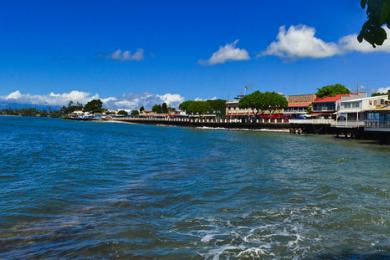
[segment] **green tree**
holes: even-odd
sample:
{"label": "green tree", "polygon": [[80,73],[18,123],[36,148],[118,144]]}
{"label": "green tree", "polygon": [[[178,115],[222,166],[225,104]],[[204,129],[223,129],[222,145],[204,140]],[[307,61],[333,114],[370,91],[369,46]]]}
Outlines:
{"label": "green tree", "polygon": [[288,102],[286,98],[282,95],[278,93],[274,92],[264,92],[265,93],[262,93],[263,97],[262,99],[264,103],[263,110],[265,110],[272,114],[276,111],[279,110],[286,108],[288,106]]}
{"label": "green tree", "polygon": [[139,111],[137,110],[132,110],[131,112],[131,116],[138,116],[139,115]]}
{"label": "green tree", "polygon": [[252,93],[243,97],[239,102],[239,107],[247,109],[253,109],[252,110],[256,117],[262,111],[267,111],[271,114],[278,110],[282,109],[287,107],[288,103],[287,99],[282,95],[278,93],[274,92],[264,92],[256,91]]}
{"label": "green tree", "polygon": [[333,85],[329,85],[319,88],[316,93],[317,97],[321,97],[320,98],[328,96],[334,96],[338,94],[348,94],[352,92],[348,89],[348,88],[341,84],[335,84]]}
{"label": "green tree", "polygon": [[127,115],[128,117],[128,112],[124,110],[119,110],[117,113],[117,115],[126,117]]}
{"label": "green tree", "polygon": [[157,104],[152,107],[152,111],[155,113],[162,113],[162,106]]}
{"label": "green tree", "polygon": [[206,101],[209,105],[212,112],[218,115],[222,115],[221,116],[225,115],[226,109],[226,100],[218,99],[214,99],[216,100],[208,100]]}
{"label": "green tree", "polygon": [[144,106],[141,106],[139,110],[141,112],[143,112],[145,110]]}
{"label": "green tree", "polygon": [[187,101],[185,101],[180,104],[179,107],[180,110],[185,111],[188,113],[189,113],[188,109],[191,102],[194,102],[189,100]]}
{"label": "green tree", "polygon": [[190,104],[189,109],[193,114],[197,114],[201,115],[203,114],[207,114],[211,112],[211,108],[209,104],[207,102],[203,101],[195,101]]}
{"label": "green tree", "polygon": [[60,114],[65,115],[72,113],[75,111],[79,110],[83,110],[83,105],[80,103],[75,103],[72,101],[70,101],[67,106],[63,106],[60,110]]}
{"label": "green tree", "polygon": [[363,25],[359,34],[357,38],[360,43],[365,40],[371,44],[374,48],[378,45],[382,45],[387,38],[386,30],[382,27],[386,25],[390,30],[390,0],[361,0],[361,6],[364,10],[366,7],[367,21]]}
{"label": "green tree", "polygon": [[99,99],[95,99],[90,101],[85,105],[83,110],[86,112],[97,113],[101,113],[103,111],[102,104],[103,106],[103,102]]}
{"label": "green tree", "polygon": [[252,109],[252,112],[257,116],[260,112],[262,110],[265,108],[265,101],[263,100],[264,96],[260,91],[256,91],[252,93],[247,95],[240,99],[239,103],[239,107],[241,108],[248,109]]}
{"label": "green tree", "polygon": [[185,101],[179,105],[179,109],[180,109],[184,111],[188,114],[205,114],[210,113],[212,109],[211,108],[209,104],[205,101],[191,100],[187,100],[189,101]]}
{"label": "green tree", "polygon": [[168,113],[168,107],[166,103],[162,103],[161,106],[161,112],[164,113]]}

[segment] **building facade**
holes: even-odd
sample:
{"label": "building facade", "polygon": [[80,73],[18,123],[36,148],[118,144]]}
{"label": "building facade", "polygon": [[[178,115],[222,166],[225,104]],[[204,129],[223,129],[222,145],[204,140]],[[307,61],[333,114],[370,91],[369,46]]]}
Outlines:
{"label": "building facade", "polygon": [[226,117],[233,119],[248,120],[248,118],[250,118],[257,121],[257,122],[270,123],[276,123],[287,122],[287,119],[283,113],[283,110],[276,111],[272,114],[271,115],[269,111],[257,111],[257,109],[245,108],[240,108],[239,105],[239,99],[234,99],[236,100],[227,101],[226,104]]}
{"label": "building facade", "polygon": [[336,127],[362,127],[365,125],[365,121],[367,117],[367,111],[378,109],[383,107],[388,101],[388,95],[383,95],[381,96],[367,97],[363,97],[357,98],[353,96],[347,97],[342,97],[339,103],[339,108],[337,112]]}
{"label": "building facade", "polygon": [[313,103],[312,115],[313,117],[329,119],[336,119],[336,113],[340,108],[340,103],[343,97],[344,98],[357,98],[355,99],[367,97],[367,93],[352,93],[350,94],[338,94],[334,96],[329,96],[320,98],[316,98],[314,102]]}
{"label": "building facade", "polygon": [[302,118],[307,114],[310,107],[315,100],[317,95],[313,94],[306,94],[304,95],[296,95],[288,96],[287,101],[288,99],[288,106],[284,111],[283,113],[288,116],[288,118],[292,119],[297,118]]}
{"label": "building facade", "polygon": [[376,132],[385,132],[390,133],[390,103],[388,100],[383,106],[378,108],[366,111],[365,124],[365,131]]}

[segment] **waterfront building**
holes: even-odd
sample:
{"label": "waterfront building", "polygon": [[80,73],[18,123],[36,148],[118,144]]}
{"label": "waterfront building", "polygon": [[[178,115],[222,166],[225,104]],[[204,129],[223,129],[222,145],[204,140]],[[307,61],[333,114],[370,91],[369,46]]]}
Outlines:
{"label": "waterfront building", "polygon": [[360,98],[367,97],[367,93],[353,93],[349,94],[338,94],[334,96],[329,96],[321,98],[317,97],[312,104],[312,112],[305,116],[309,118],[302,119],[298,118],[299,119],[291,119],[288,121],[292,124],[317,125],[323,125],[330,126],[336,124],[336,118],[337,112],[340,108],[340,103],[342,99],[347,97],[354,98]]}
{"label": "waterfront building", "polygon": [[288,99],[288,107],[284,110],[283,114],[287,116],[290,119],[299,118],[303,118],[308,112],[309,107],[310,107],[315,100],[317,95],[313,94],[306,94],[304,95],[294,95],[288,96],[287,101]]}
{"label": "waterfront building", "polygon": [[[233,120],[248,120],[248,118],[252,118],[255,117],[256,113],[258,112],[256,109],[248,108],[240,108],[239,105],[239,98],[236,98],[236,99],[229,101],[226,102],[226,117]],[[287,120],[284,114],[283,115],[283,110],[278,110],[271,114],[267,111],[259,111],[256,119],[254,119],[258,122],[267,123],[277,123],[286,122]]]}
{"label": "waterfront building", "polygon": [[340,103],[343,97],[344,98],[348,97],[355,98],[360,98],[367,97],[367,93],[353,93],[349,94],[338,94],[334,96],[330,96],[319,98],[318,96],[313,103],[313,106],[311,116],[313,117],[327,119],[335,119],[336,117],[336,113],[340,108]]}
{"label": "waterfront building", "polygon": [[339,108],[337,112],[337,116],[335,126],[341,128],[357,128],[365,126],[365,122],[367,115],[367,111],[383,108],[388,101],[388,96],[384,95],[371,97],[360,97],[356,98],[356,94],[351,96],[342,97],[339,103]]}
{"label": "waterfront building", "polygon": [[256,109],[244,108],[240,108],[239,105],[239,99],[233,99],[235,100],[227,101],[226,104],[226,116],[232,118],[238,118],[243,117],[254,116]]}
{"label": "waterfront building", "polygon": [[311,116],[320,118],[329,119],[333,118],[335,114],[339,107],[338,108],[338,103],[341,99],[341,98],[346,96],[350,96],[350,94],[340,94],[333,96],[321,97],[317,97],[313,103],[313,106]]}
{"label": "waterfront building", "polygon": [[377,108],[366,111],[365,120],[365,126],[364,130],[370,132],[385,132],[390,133],[390,105],[388,100],[384,105],[381,105]]}
{"label": "waterfront building", "polygon": [[69,117],[74,118],[76,118],[84,116],[84,112],[81,110],[76,110],[69,114]]}

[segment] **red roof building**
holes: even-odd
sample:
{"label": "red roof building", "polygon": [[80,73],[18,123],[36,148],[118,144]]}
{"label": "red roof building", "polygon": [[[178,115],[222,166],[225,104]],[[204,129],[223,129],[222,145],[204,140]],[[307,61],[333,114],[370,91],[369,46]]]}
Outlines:
{"label": "red roof building", "polygon": [[316,95],[312,94],[307,94],[305,95],[296,95],[288,96],[288,107],[284,110],[284,114],[288,116],[290,118],[298,118],[303,115],[306,114],[308,109],[316,98]]}
{"label": "red roof building", "polygon": [[313,103],[321,103],[336,102],[340,100],[341,100],[341,98],[345,96],[349,96],[352,94],[338,94],[334,96],[321,97],[323,98],[321,98],[317,97],[314,101]]}
{"label": "red roof building", "polygon": [[345,97],[353,95],[351,94],[338,94],[334,96],[329,96],[320,98],[316,98],[314,102],[313,103],[312,116],[321,116],[327,118],[335,117],[335,113],[338,109],[338,105],[339,101],[341,101],[342,97]]}

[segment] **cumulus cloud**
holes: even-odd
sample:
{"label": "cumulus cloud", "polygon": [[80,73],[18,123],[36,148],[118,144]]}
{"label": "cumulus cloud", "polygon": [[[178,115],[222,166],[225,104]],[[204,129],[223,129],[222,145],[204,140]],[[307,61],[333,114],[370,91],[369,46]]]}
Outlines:
{"label": "cumulus cloud", "polygon": [[219,99],[215,96],[211,98],[202,98],[198,97],[193,100],[197,101],[204,101],[211,100],[215,100]]}
{"label": "cumulus cloud", "polygon": [[183,102],[185,98],[178,94],[174,94],[169,93],[162,95],[158,95],[159,98],[168,105],[172,106],[176,106]]}
{"label": "cumulus cloud", "polygon": [[199,61],[200,64],[212,65],[221,64],[225,63],[229,61],[243,61],[251,59],[248,53],[245,49],[236,48],[237,43],[238,44],[239,40],[237,40],[232,43],[229,43],[223,46],[220,46],[218,50],[212,54],[212,55],[209,59],[205,61],[203,60]]}
{"label": "cumulus cloud", "polygon": [[[339,47],[342,52],[354,52],[352,51],[364,53],[383,52],[390,52],[390,41],[386,40],[381,46],[377,46],[376,48],[373,48],[372,45],[365,41],[364,40],[361,44],[357,39],[357,34],[353,34],[342,37],[339,41]],[[390,31],[387,27],[383,29],[385,29],[386,33],[390,36]]]}
{"label": "cumulus cloud", "polygon": [[0,96],[0,101],[7,102],[11,102],[23,104],[41,105],[56,106],[60,106],[68,104],[71,101],[85,103],[95,98],[99,98],[99,95],[91,95],[90,93],[74,90],[69,92],[61,93],[54,93],[52,92],[46,95],[35,95],[22,93],[18,90],[17,90],[5,96]]}
{"label": "cumulus cloud", "polygon": [[140,61],[144,59],[144,51],[143,49],[139,49],[133,53],[128,50],[122,51],[121,49],[117,49],[117,50],[113,52],[110,56],[110,57],[112,60],[125,61]]}
{"label": "cumulus cloud", "polygon": [[[269,45],[259,56],[276,56],[285,59],[317,58],[325,58],[352,52],[368,53],[379,52],[390,52],[390,41],[386,41],[383,45],[373,49],[370,44],[366,42],[359,43],[356,34],[347,35],[341,38],[336,42],[327,42],[317,37],[315,28],[304,25],[299,25],[297,26],[291,26],[286,30],[285,26],[280,27],[276,40]],[[389,36],[390,34],[390,29],[385,28]]]}
{"label": "cumulus cloud", "polygon": [[93,95],[87,92],[75,90],[63,93],[51,93],[44,95],[36,95],[24,93],[17,90],[8,94],[9,95],[0,96],[0,103],[10,103],[53,106],[61,106],[66,105],[71,101],[85,104],[91,100],[99,98],[102,100],[105,107],[111,109],[136,109],[142,106],[149,108],[156,104],[167,103],[169,106],[176,107],[185,100],[184,97],[179,94],[171,93],[160,94],[146,93],[133,93],[125,94],[120,97],[101,97],[97,94]]}
{"label": "cumulus cloud", "polygon": [[279,30],[276,41],[272,42],[262,54],[263,55],[270,55],[277,56],[283,58],[297,59],[298,58],[323,58],[333,56],[339,53],[338,47],[336,43],[326,42],[320,39],[315,36],[316,32],[314,28],[303,25],[298,26],[290,26],[286,32],[285,26],[280,27]]}
{"label": "cumulus cloud", "polygon": [[390,91],[390,85],[389,87],[385,87],[379,88],[374,92],[378,93],[388,93],[389,89]]}
{"label": "cumulus cloud", "polygon": [[142,106],[149,108],[156,104],[167,103],[168,106],[176,107],[186,99],[179,94],[165,93],[167,94],[155,94],[145,92],[147,93],[131,93],[125,94],[120,97],[116,98],[116,100],[110,100],[104,103],[107,107],[115,109],[136,109]]}

